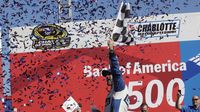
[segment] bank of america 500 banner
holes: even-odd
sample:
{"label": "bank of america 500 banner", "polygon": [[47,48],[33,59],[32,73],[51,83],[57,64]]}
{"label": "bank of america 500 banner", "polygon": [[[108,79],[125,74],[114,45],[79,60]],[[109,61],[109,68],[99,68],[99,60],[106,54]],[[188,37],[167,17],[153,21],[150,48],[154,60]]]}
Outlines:
{"label": "bank of america 500 banner", "polygon": [[[108,51],[106,41],[110,36],[115,21],[110,20],[102,21],[98,21],[87,21],[54,25],[43,25],[28,27],[13,28],[10,33],[11,53],[10,57],[11,59],[10,65],[12,78],[12,104],[16,111],[33,111],[64,112],[62,105],[69,97],[73,97],[76,102],[82,104],[82,111],[90,111],[92,107],[103,111],[105,103],[105,99],[109,89],[106,84],[105,78],[101,76],[100,71],[109,68]],[[180,89],[183,95],[180,101],[186,105],[190,103],[191,95],[200,93],[198,84],[200,68],[199,67],[199,54],[200,42],[199,33],[200,23],[198,23],[199,17],[199,13],[190,13],[186,14],[175,14],[167,16],[163,15],[155,17],[138,18],[129,20],[127,26],[129,35],[135,37],[133,42],[128,46],[121,43],[116,43],[115,51],[119,58],[120,68],[129,91],[130,99],[129,111],[139,111],[139,108],[142,103],[146,103],[150,106],[150,111],[156,112],[166,110],[166,112],[176,112],[175,105],[177,91]]]}

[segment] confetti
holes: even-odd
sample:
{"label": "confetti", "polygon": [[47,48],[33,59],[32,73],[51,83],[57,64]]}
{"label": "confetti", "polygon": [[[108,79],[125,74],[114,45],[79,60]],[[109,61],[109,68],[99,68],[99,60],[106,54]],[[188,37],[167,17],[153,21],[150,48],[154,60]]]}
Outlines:
{"label": "confetti", "polygon": [[[64,23],[58,23],[58,4],[62,4],[54,0],[1,0],[0,3],[0,19],[2,46],[3,53],[1,55],[4,61],[1,63],[2,73],[2,77],[5,78],[6,74],[11,73],[13,79],[8,79],[4,82],[10,86],[10,80],[11,84],[13,99],[13,103],[16,107],[14,111],[28,111],[35,108],[36,106],[39,111],[44,111],[58,112],[62,111],[60,105],[71,95],[79,96],[81,90],[89,91],[87,92],[90,94],[82,93],[84,97],[77,97],[76,99],[82,103],[85,104],[95,104],[94,98],[89,95],[93,94],[98,95],[99,90],[106,86],[100,82],[105,82],[105,79],[94,77],[87,79],[83,75],[82,71],[83,66],[88,64],[96,68],[103,68],[108,66],[107,59],[107,49],[103,47],[101,39],[103,34],[107,38],[109,38],[113,29],[109,27],[106,27],[107,22],[103,22],[100,26],[97,21],[98,20],[113,19],[114,22],[120,5],[119,0],[72,0],[73,18],[74,22],[72,26],[68,26],[65,28],[69,31],[69,36],[72,35],[79,37],[71,41],[71,45],[73,49],[65,50],[53,50],[43,49],[45,50],[35,52],[31,50],[32,44],[29,40],[30,34],[25,34],[29,31],[32,31],[34,26],[41,24],[47,24],[51,23],[60,24],[66,24]],[[156,16],[163,14],[162,18],[165,19],[165,17],[172,13],[181,13],[185,11],[199,11],[200,3],[199,1],[179,0],[175,1],[175,0],[170,1],[164,0],[157,1],[153,0],[129,0],[131,3],[131,15],[135,22],[145,22],[145,18],[149,16]],[[123,64],[128,61],[140,61],[143,63],[151,63],[153,59],[149,59],[147,55],[151,56],[150,50],[161,54],[164,52],[159,52],[158,48],[153,50],[153,46],[145,46],[137,45],[131,52],[132,54],[139,53],[139,57],[129,54],[126,46],[117,48],[119,56],[124,56],[124,53],[127,53],[126,58],[119,61]],[[9,87],[1,87],[1,91],[5,90],[4,95],[9,93],[11,91]],[[85,50],[76,50],[81,47],[91,48],[89,51]],[[16,53],[11,50],[22,49],[21,53]],[[84,40],[85,35],[94,35],[94,37],[89,37]],[[127,80],[133,78],[130,76],[124,76]],[[13,31],[17,27],[21,27],[19,31]],[[147,79],[146,75],[142,75],[142,79]],[[199,88],[191,88],[195,91],[199,91]],[[1,98],[1,102],[5,102],[5,98]],[[101,49],[97,50],[94,47],[102,47]],[[84,104],[82,108],[88,108]],[[158,39],[162,40],[165,38],[161,37]],[[106,88],[104,88],[103,92],[106,92]],[[87,22],[80,23],[82,20]],[[72,33],[77,31],[77,34]],[[94,54],[98,52],[100,54]]]}

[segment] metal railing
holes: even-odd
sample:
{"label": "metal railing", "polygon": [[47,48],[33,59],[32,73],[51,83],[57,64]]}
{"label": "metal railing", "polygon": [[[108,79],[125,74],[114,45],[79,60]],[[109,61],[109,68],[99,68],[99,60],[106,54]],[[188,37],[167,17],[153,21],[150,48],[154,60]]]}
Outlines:
{"label": "metal railing", "polygon": [[59,9],[58,14],[58,18],[59,22],[58,20],[59,23],[62,22],[60,23],[64,22],[68,22],[73,21],[72,6],[72,0],[58,0],[58,7]]}

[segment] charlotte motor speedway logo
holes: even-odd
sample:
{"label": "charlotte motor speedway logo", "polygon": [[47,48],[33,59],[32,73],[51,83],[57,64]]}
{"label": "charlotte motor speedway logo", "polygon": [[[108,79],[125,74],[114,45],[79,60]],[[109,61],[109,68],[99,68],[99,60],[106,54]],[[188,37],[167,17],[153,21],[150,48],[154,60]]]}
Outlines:
{"label": "charlotte motor speedway logo", "polygon": [[128,32],[129,36],[130,36],[136,39],[143,38],[161,37],[167,37],[174,36],[178,37],[179,36],[180,24],[180,20],[165,20],[163,21],[158,21],[142,22],[135,23],[133,22],[129,22],[128,25]]}
{"label": "charlotte motor speedway logo", "polygon": [[36,49],[43,49],[60,48],[69,46],[71,38],[69,36],[68,38],[68,33],[65,28],[62,27],[57,25],[52,24],[49,24],[45,25],[39,25],[34,28],[31,35],[31,39],[33,42],[32,47]]}

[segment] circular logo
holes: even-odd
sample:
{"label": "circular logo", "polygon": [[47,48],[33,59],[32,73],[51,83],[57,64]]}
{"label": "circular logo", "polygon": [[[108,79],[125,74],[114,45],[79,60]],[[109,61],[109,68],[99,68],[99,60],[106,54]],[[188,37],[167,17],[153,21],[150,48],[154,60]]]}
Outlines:
{"label": "circular logo", "polygon": [[31,38],[33,42],[33,48],[38,49],[45,49],[58,48],[65,47],[69,46],[71,38],[69,36],[68,38],[68,33],[65,28],[62,27],[54,24],[48,24],[46,25],[39,25],[37,26],[33,29]]}

